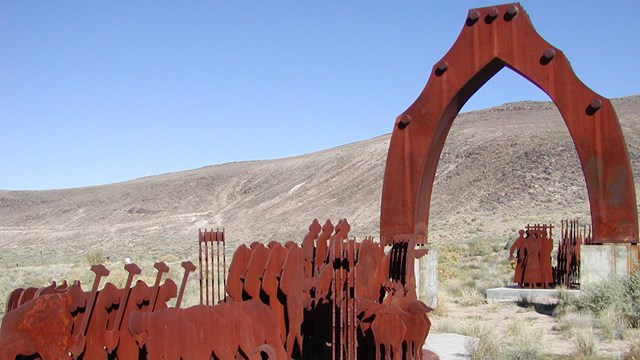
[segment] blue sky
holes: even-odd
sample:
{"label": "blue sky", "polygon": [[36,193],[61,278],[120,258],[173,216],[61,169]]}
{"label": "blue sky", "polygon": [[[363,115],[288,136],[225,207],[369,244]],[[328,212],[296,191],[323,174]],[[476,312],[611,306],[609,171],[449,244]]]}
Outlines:
{"label": "blue sky", "polygon": [[[279,158],[316,151],[389,133],[395,118],[413,102],[426,83],[431,66],[445,54],[461,30],[468,9],[494,4],[486,1],[261,1],[131,2],[0,1],[0,189],[51,189],[98,185],[227,162]],[[639,2],[628,0],[609,5],[602,1],[521,1],[539,33],[568,56],[576,73],[589,87],[609,98],[640,94]],[[546,94],[505,68],[484,87],[465,106],[463,112],[521,100],[547,100]]]}

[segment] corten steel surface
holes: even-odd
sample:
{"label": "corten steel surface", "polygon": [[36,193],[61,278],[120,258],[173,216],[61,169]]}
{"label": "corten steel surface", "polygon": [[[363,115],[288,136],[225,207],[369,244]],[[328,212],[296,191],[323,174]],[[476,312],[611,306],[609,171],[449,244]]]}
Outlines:
{"label": "corten steel surface", "polygon": [[[53,285],[36,290],[34,297],[15,307],[4,316],[0,330],[0,359],[11,359],[38,356],[43,359],[83,358],[88,359],[108,358],[138,359],[138,348],[126,328],[129,316],[133,312],[143,312],[167,308],[166,302],[175,296],[177,287],[172,280],[168,279],[161,285],[150,287],[140,281],[130,288],[133,277],[141,272],[135,264],[128,264],[126,268],[129,274],[125,288],[119,289],[111,283],[107,282],[102,289],[98,290],[102,278],[109,275],[109,271],[102,265],[94,265],[91,270],[96,274],[91,291],[85,294],[78,281],[69,287],[64,283],[58,286]],[[155,267],[161,275],[169,269],[162,263],[157,263]]]}
{"label": "corten steel surface", "polygon": [[523,8],[518,3],[470,10],[460,35],[446,55],[434,65],[425,88],[414,103],[397,118],[391,139],[384,176],[381,213],[381,237],[384,243],[390,243],[395,235],[415,234],[417,244],[428,240],[428,222],[432,190],[439,158],[452,123],[467,100],[494,75],[506,66],[530,81],[546,93],[556,105],[568,128],[578,154],[588,191],[593,228],[593,240],[598,243],[638,243],[638,222],[634,184],[626,146],[616,113],[609,100],[589,89],[577,78],[564,54],[547,42],[536,32]]}
{"label": "corten steel surface", "polygon": [[[203,229],[199,229],[199,268],[200,296],[200,304],[212,305],[223,300],[226,284],[226,270],[225,245],[224,229],[211,230]],[[203,257],[204,259],[204,267],[203,264]]]}
{"label": "corten steel surface", "polygon": [[580,248],[582,244],[587,244],[591,243],[591,228],[585,225],[581,230],[578,220],[562,220],[561,225],[561,238],[558,244],[556,266],[554,274],[556,284],[561,285],[567,288],[575,288],[580,286]]}
{"label": "corten steel surface", "polygon": [[[156,276],[152,286],[134,278],[143,271],[134,264],[124,265],[128,275],[123,289],[107,281],[100,290],[101,281],[110,271],[100,264],[92,267],[95,277],[91,291],[85,293],[77,282],[70,286],[52,284],[44,288],[16,289],[10,296],[10,305],[0,328],[0,360],[25,357],[48,359],[96,359],[107,358],[130,359],[211,359],[232,359],[238,356],[258,360],[266,356],[271,359],[344,359],[349,360],[378,358],[419,358],[431,325],[427,315],[431,309],[416,299],[413,271],[413,260],[425,252],[417,250],[412,236],[398,236],[386,255],[382,245],[366,237],[361,243],[349,237],[350,224],[342,218],[335,226],[328,220],[323,226],[315,219],[301,244],[293,242],[243,245],[238,248],[230,265],[225,298],[215,305],[214,290],[209,298],[211,304],[181,308],[180,304],[189,275],[197,269],[189,260],[182,263],[184,274],[179,288],[171,279],[162,280],[170,268],[162,262],[155,263]],[[199,231],[199,245],[205,258],[211,258],[217,232]],[[202,282],[201,290],[216,288],[213,282]],[[170,308],[167,302],[177,296],[176,306]]]}
{"label": "corten steel surface", "polygon": [[551,262],[551,253],[553,249],[552,225],[540,224],[534,225],[527,225],[526,230],[519,230],[519,236],[514,242],[510,248],[509,255],[511,260],[515,260],[514,281],[520,288],[548,288],[552,287],[554,283],[553,270]]}

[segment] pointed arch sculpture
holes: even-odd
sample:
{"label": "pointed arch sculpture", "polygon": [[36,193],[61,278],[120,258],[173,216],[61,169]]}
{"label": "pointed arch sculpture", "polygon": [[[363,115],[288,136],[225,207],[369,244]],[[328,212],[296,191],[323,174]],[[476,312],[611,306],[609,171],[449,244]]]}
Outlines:
{"label": "pointed arch sculpture", "polygon": [[564,54],[544,40],[535,30],[528,16],[519,3],[470,10],[460,35],[447,53],[433,68],[426,86],[412,105],[396,119],[388,153],[383,183],[380,230],[383,243],[390,243],[396,235],[413,235],[418,243],[426,243],[428,238],[428,222],[432,190],[438,162],[451,125],[466,101],[491,78],[505,66],[527,79],[547,94],[561,113],[575,146],[585,179],[590,206],[594,241],[600,243],[638,243],[638,221],[635,191],[629,158],[619,121],[611,102],[588,88],[577,78]]}

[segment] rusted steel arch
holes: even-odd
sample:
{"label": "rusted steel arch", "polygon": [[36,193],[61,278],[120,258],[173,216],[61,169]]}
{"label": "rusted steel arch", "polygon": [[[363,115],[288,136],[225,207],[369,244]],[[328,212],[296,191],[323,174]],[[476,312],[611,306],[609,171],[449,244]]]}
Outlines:
{"label": "rusted steel arch", "polygon": [[467,100],[492,77],[505,66],[529,80],[547,94],[558,108],[568,128],[578,154],[585,178],[590,204],[594,241],[598,243],[638,243],[638,222],[635,192],[628,154],[617,116],[609,100],[592,91],[577,78],[564,54],[544,40],[535,30],[523,8],[517,3],[470,10],[460,35],[449,51],[433,68],[426,86],[415,102],[402,114],[397,117],[389,148],[383,185],[381,213],[381,237],[385,243],[391,241],[395,235],[415,234],[417,243],[426,242],[428,235],[428,221],[432,190],[439,158],[452,123]]}

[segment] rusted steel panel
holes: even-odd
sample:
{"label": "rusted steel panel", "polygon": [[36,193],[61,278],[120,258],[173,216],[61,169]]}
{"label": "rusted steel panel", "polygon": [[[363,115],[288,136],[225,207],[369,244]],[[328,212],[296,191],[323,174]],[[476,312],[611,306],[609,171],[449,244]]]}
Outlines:
{"label": "rusted steel panel", "polygon": [[428,223],[432,189],[439,158],[452,122],[468,99],[493,76],[505,66],[526,78],[545,92],[557,106],[568,128],[576,149],[585,178],[590,203],[594,241],[600,243],[638,243],[638,222],[634,184],[627,150],[617,116],[609,100],[588,88],[576,77],[565,55],[542,38],[535,30],[527,14],[518,3],[470,10],[456,41],[444,57],[434,65],[425,88],[412,105],[396,119],[387,159],[383,186],[381,216],[381,237],[384,243],[390,243],[395,235],[414,234],[418,244],[428,240]]}

